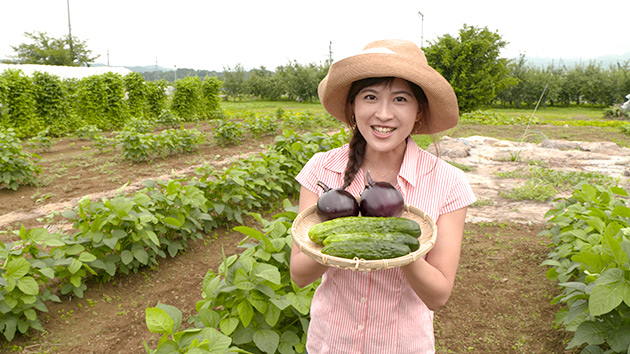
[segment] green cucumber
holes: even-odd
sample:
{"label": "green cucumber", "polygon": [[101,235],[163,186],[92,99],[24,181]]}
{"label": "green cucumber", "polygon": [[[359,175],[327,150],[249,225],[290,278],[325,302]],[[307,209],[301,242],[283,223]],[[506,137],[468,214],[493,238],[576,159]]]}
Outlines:
{"label": "green cucumber", "polygon": [[318,223],[311,227],[308,233],[310,240],[318,244],[323,244],[323,241],[326,237],[337,234],[358,233],[366,233],[370,234],[377,233],[386,233],[399,232],[406,233],[417,238],[421,236],[421,229],[419,224],[415,221],[410,219],[399,217],[376,217],[354,216],[342,217]]}
{"label": "green cucumber", "polygon": [[322,248],[321,253],[342,258],[352,259],[356,257],[360,259],[371,260],[389,259],[403,256],[410,253],[411,251],[409,247],[403,244],[394,242],[385,242],[376,240],[360,241],[351,240],[347,241],[341,241],[330,243]]}
{"label": "green cucumber", "polygon": [[326,237],[323,242],[325,246],[335,242],[346,241],[356,241],[354,242],[365,241],[392,242],[406,245],[412,252],[417,250],[419,247],[419,242],[417,238],[406,233],[396,232],[390,233],[375,233],[371,234],[367,233],[359,233],[337,234]]}

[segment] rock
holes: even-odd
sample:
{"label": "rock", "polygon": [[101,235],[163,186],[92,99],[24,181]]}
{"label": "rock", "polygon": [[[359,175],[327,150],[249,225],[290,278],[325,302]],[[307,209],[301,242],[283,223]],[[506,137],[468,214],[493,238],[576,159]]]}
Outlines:
{"label": "rock", "polygon": [[579,149],[583,151],[595,152],[604,153],[609,153],[613,151],[617,151],[621,148],[616,143],[612,142],[583,142],[579,144]]}
{"label": "rock", "polygon": [[494,147],[513,147],[515,146],[513,142],[505,140],[498,140],[491,145]]}
{"label": "rock", "polygon": [[[445,137],[440,140],[438,147],[440,156],[454,158],[461,158],[470,156],[471,144],[463,139],[453,139],[449,137]],[[434,143],[427,148],[427,151],[435,155],[436,155]]]}
{"label": "rock", "polygon": [[540,145],[541,147],[546,148],[556,149],[565,151],[568,150],[575,150],[579,149],[579,144],[578,142],[559,140],[553,140],[545,139]]}

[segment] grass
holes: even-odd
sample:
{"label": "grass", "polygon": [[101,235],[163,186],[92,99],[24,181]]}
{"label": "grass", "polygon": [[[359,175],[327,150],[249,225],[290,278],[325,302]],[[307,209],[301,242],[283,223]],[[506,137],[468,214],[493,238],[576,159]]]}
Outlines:
{"label": "grass", "polygon": [[292,111],[310,111],[314,113],[324,113],[326,112],[322,105],[318,102],[299,102],[282,100],[278,101],[243,100],[241,101],[222,101],[220,105],[224,111],[249,111],[257,113],[266,113],[271,114],[275,113],[278,108],[282,108],[285,112]]}

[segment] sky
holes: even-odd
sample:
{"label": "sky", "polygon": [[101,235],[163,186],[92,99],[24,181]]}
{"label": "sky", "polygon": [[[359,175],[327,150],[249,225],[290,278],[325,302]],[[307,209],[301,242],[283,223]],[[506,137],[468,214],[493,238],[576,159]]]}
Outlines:
{"label": "sky", "polygon": [[58,38],[69,34],[68,3],[72,35],[86,42],[92,54],[101,56],[95,62],[117,66],[137,66],[156,65],[166,68],[186,68],[222,71],[240,64],[247,70],[263,66],[270,70],[293,61],[303,64],[324,62],[329,56],[329,45],[334,61],[359,52],[367,43],[379,39],[392,38],[412,40],[418,44],[428,45],[444,35],[457,36],[464,25],[483,27],[498,33],[507,44],[500,54],[504,58],[516,58],[522,53],[529,58],[578,59],[588,60],[607,55],[622,55],[630,52],[630,0],[537,0],[521,1],[499,0],[314,0],[310,1],[290,0],[180,0],[176,1],[154,0],[0,0],[0,59],[8,58],[15,53],[11,47],[28,41],[24,32],[44,31],[51,37]]}

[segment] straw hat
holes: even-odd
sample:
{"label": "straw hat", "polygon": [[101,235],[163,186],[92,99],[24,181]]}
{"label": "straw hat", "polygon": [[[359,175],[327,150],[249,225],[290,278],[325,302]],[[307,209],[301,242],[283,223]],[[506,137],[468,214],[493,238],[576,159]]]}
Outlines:
{"label": "straw hat", "polygon": [[345,112],[347,96],[352,83],[358,80],[374,77],[396,77],[405,79],[418,85],[424,92],[428,100],[428,105],[425,109],[424,115],[428,124],[417,125],[411,133],[416,134],[427,134],[440,132],[453,127],[457,125],[459,116],[457,98],[449,82],[428,64],[424,54],[415,43],[403,40],[380,40],[368,44],[360,54],[354,55],[338,61],[332,64],[327,75],[320,83],[318,89],[319,98],[326,110],[333,116],[346,124]]}

